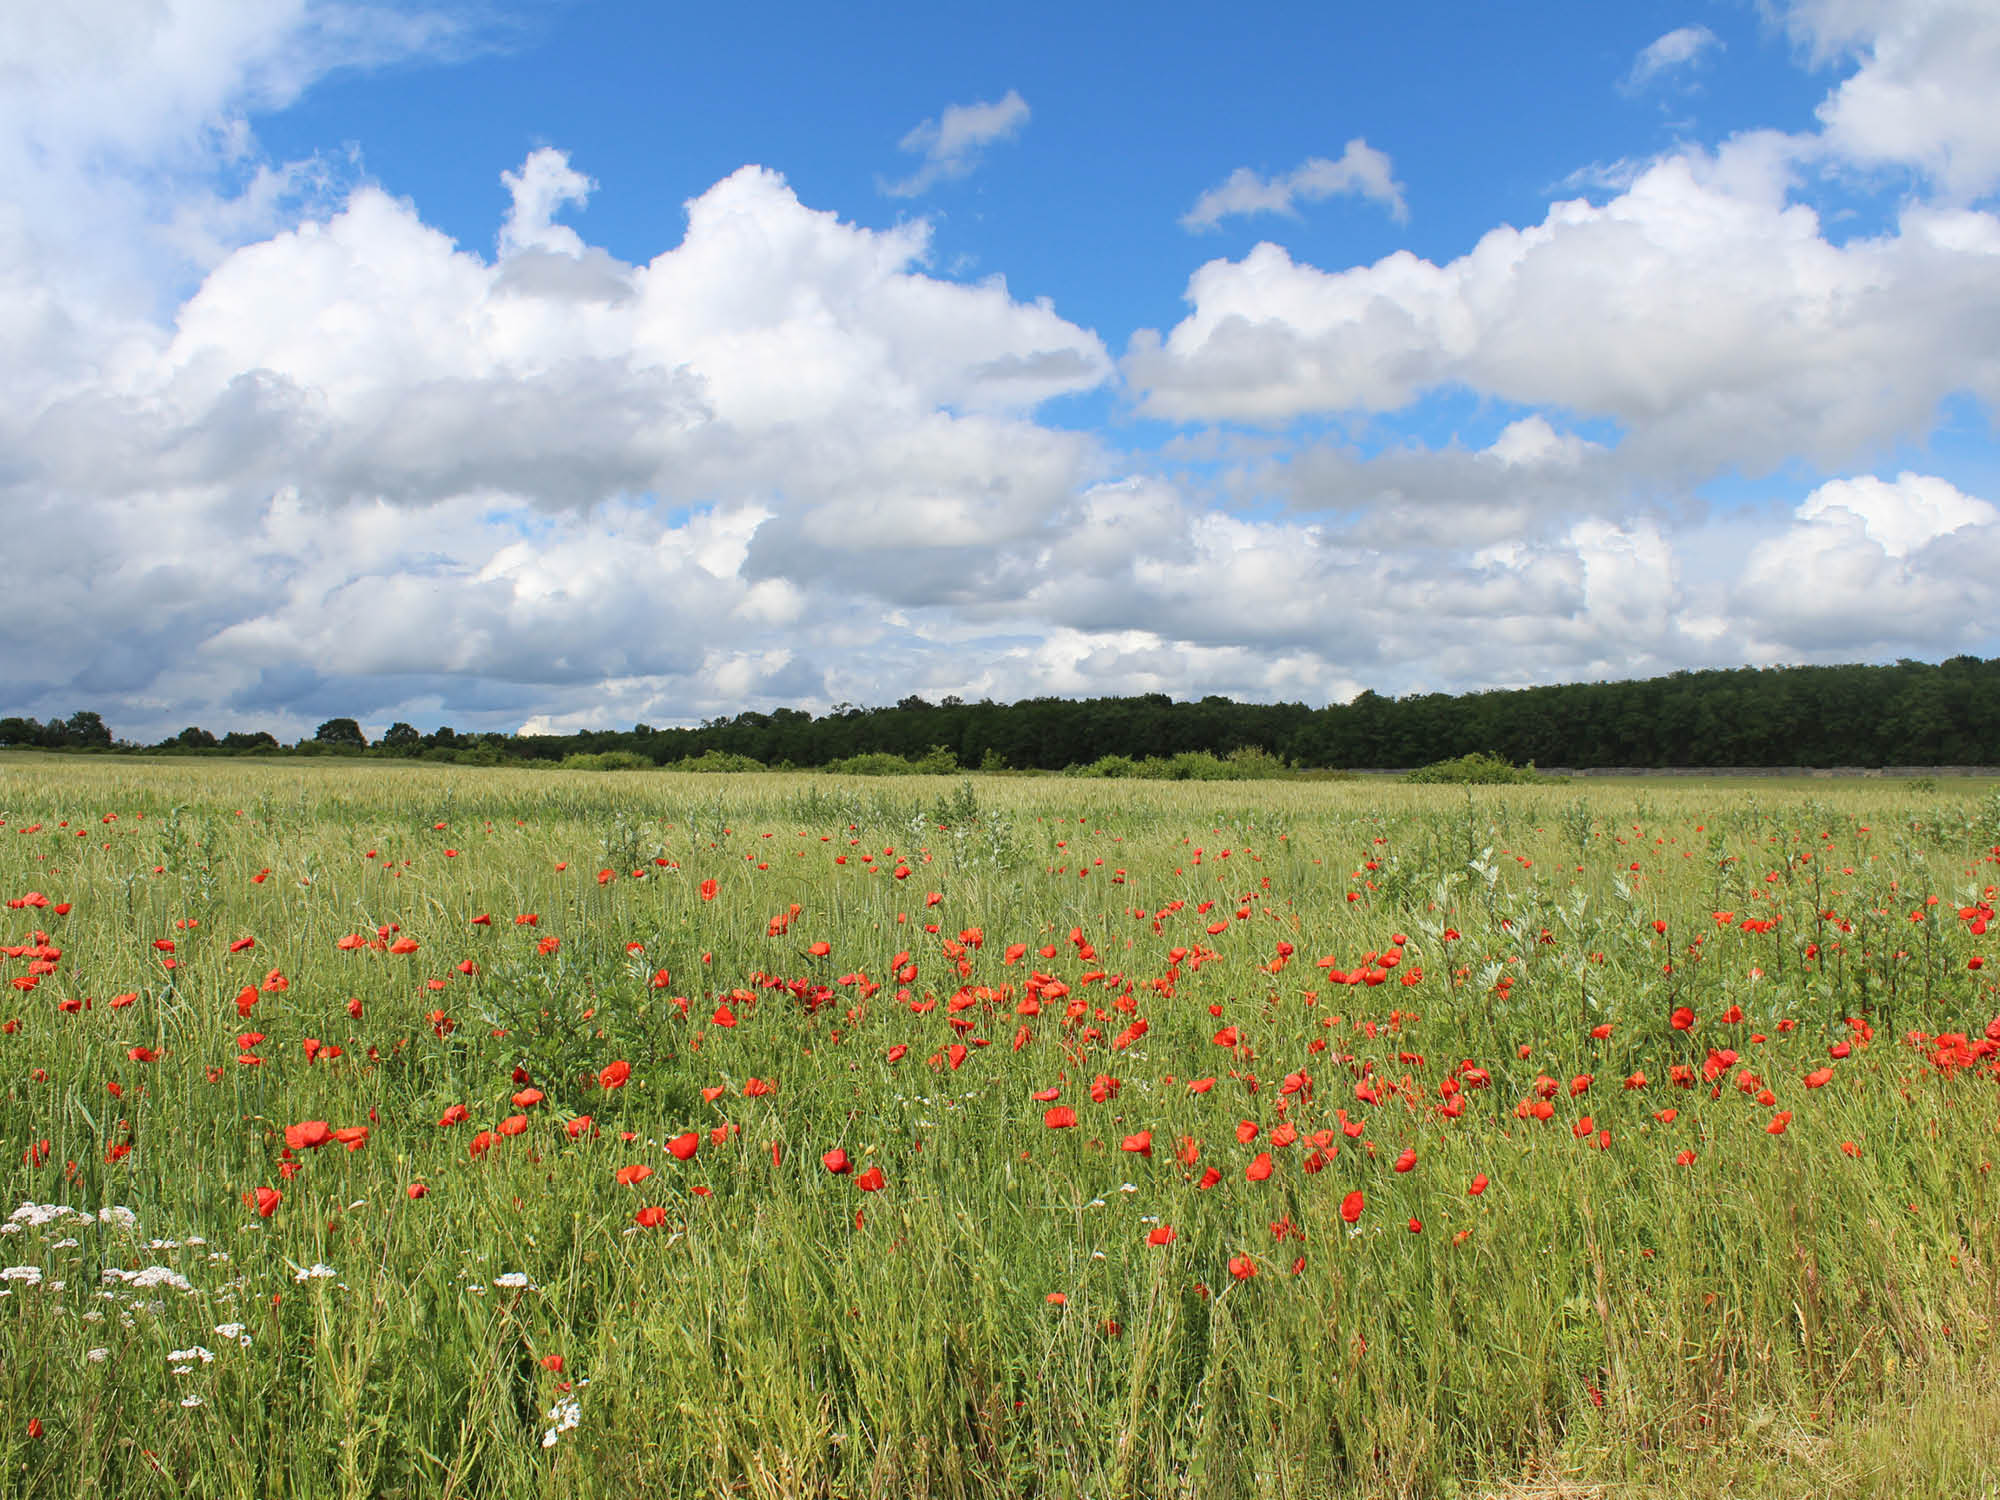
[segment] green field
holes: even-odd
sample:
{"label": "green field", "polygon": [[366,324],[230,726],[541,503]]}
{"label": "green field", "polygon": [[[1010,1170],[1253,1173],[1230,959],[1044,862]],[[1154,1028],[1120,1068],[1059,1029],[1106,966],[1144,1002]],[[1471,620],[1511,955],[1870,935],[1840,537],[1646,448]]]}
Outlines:
{"label": "green field", "polygon": [[1995,1059],[2000,797],[1986,784],[1640,782],[1474,789],[1369,783],[1143,784],[1058,779],[607,774],[8,756],[0,761],[0,1164],[0,1493],[60,1496],[493,1495],[1974,1495],[2000,1487]]}

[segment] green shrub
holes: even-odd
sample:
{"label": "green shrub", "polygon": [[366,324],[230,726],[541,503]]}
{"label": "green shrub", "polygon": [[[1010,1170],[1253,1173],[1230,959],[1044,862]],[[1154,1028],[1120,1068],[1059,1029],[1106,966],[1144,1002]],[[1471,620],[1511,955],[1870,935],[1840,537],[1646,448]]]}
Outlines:
{"label": "green shrub", "polygon": [[1516,766],[1507,760],[1491,753],[1472,753],[1453,759],[1436,762],[1408,772],[1403,779],[1412,784],[1553,784],[1563,779],[1541,774],[1530,761],[1526,766]]}
{"label": "green shrub", "polygon": [[688,757],[672,763],[670,769],[683,772],[720,773],[761,771],[765,769],[763,764],[751,757],[735,753],[710,749],[697,756]]}
{"label": "green shrub", "polygon": [[1082,778],[1130,779],[1187,781],[1263,780],[1293,775],[1285,761],[1257,747],[1241,747],[1222,759],[1207,751],[1183,752],[1170,757],[1148,757],[1138,760],[1122,755],[1108,755],[1090,763],[1068,767],[1064,775]]}
{"label": "green shrub", "polygon": [[[886,752],[868,752],[829,762],[819,769],[832,774],[870,776],[901,775],[917,774],[921,768],[919,764]],[[955,760],[952,769],[956,769]]]}
{"label": "green shrub", "polygon": [[562,758],[560,768],[571,770],[612,771],[647,770],[653,769],[653,762],[646,756],[627,750],[615,750],[597,753],[572,753]]}

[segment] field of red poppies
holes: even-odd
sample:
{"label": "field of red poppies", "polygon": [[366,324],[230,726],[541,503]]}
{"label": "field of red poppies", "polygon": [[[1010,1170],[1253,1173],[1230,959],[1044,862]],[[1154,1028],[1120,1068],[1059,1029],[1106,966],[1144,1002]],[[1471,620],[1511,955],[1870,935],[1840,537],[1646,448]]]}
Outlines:
{"label": "field of red poppies", "polygon": [[1971,1494],[1996,1483],[1995,1303],[2000,803],[1989,787],[1619,785],[1482,789],[1298,783],[1145,787],[1051,778],[852,780],[14,758],[0,760],[0,1165],[0,1490],[33,1495],[1156,1495]]}

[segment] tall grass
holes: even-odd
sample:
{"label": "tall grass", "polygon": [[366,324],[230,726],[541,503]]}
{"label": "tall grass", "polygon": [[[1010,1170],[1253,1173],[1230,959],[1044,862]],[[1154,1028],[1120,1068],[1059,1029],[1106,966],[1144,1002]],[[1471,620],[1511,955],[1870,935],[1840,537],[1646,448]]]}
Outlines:
{"label": "tall grass", "polygon": [[[1639,1494],[1968,1493],[1992,1482],[1995,1078],[1980,1045],[1996,1008],[1983,934],[2000,814],[1985,787],[1946,795],[1876,784],[1466,787],[472,771],[424,766],[145,764],[8,757],[0,767],[0,887],[7,923],[0,1053],[0,1154],[21,1212],[0,1239],[0,1489],[34,1495],[1461,1495],[1620,1484]],[[305,1122],[369,1129],[357,1147],[286,1145]]]}

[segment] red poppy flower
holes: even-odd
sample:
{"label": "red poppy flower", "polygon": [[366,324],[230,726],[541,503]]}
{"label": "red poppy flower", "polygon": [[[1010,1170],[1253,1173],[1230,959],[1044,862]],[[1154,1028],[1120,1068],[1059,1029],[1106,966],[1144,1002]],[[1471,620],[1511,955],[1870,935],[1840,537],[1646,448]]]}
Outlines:
{"label": "red poppy flower", "polygon": [[1343,1221],[1350,1225],[1356,1224],[1361,1217],[1365,1207],[1364,1193],[1357,1189],[1346,1194],[1341,1204],[1340,1215]]}
{"label": "red poppy flower", "polygon": [[599,1077],[600,1087],[607,1090],[623,1086],[628,1080],[632,1071],[630,1063],[622,1059],[611,1063],[601,1070]]}
{"label": "red poppy flower", "polygon": [[656,1228],[665,1222],[667,1216],[664,1208],[657,1205],[649,1205],[639,1209],[634,1216],[635,1223],[642,1228]]}
{"label": "red poppy flower", "polygon": [[286,1127],[284,1134],[287,1146],[293,1150],[318,1149],[333,1140],[332,1128],[324,1121],[308,1121]]}
{"label": "red poppy flower", "polygon": [[668,1143],[668,1150],[678,1160],[685,1161],[693,1158],[699,1148],[700,1138],[696,1132],[689,1131],[676,1136]]}
{"label": "red poppy flower", "polygon": [[614,1177],[620,1186],[634,1186],[654,1175],[654,1169],[646,1164],[631,1164],[618,1168]]}
{"label": "red poppy flower", "polygon": [[875,1192],[884,1188],[887,1180],[879,1167],[871,1166],[855,1178],[855,1186],[864,1192]]}
{"label": "red poppy flower", "polygon": [[1172,1242],[1177,1236],[1176,1231],[1171,1226],[1161,1225],[1152,1229],[1147,1236],[1147,1245],[1156,1247],[1164,1246]]}
{"label": "red poppy flower", "polygon": [[255,1205],[258,1215],[262,1218],[269,1218],[282,1201],[282,1195],[277,1189],[261,1185],[255,1191]]}
{"label": "red poppy flower", "polygon": [[711,902],[716,899],[719,889],[718,881],[712,877],[703,880],[700,884],[700,897],[705,902]]}
{"label": "red poppy flower", "polygon": [[1247,1281],[1257,1274],[1255,1263],[1247,1255],[1236,1255],[1229,1260],[1228,1267],[1230,1274],[1239,1281]]}

